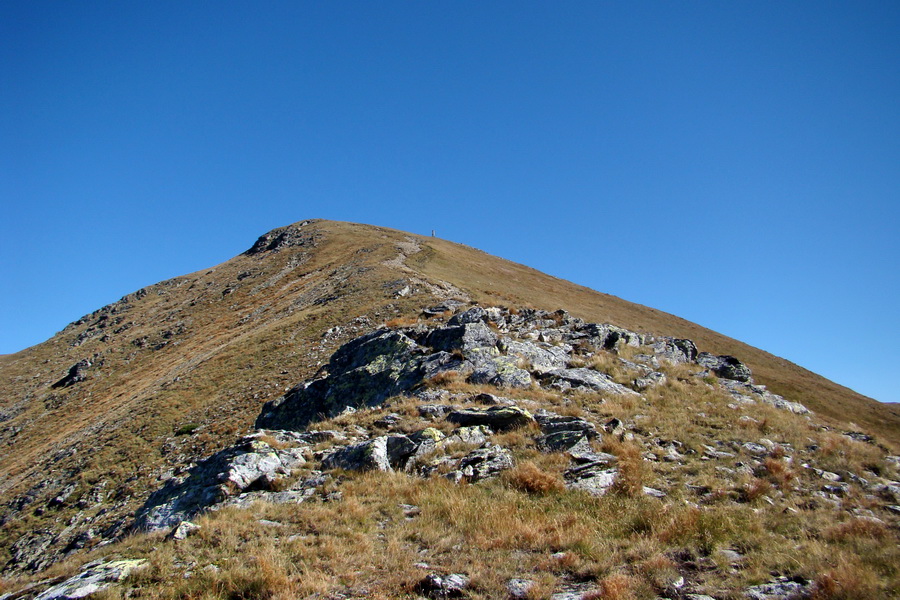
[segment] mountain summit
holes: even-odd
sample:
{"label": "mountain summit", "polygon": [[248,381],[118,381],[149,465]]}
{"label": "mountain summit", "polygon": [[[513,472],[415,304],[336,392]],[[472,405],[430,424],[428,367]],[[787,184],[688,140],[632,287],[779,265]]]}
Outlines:
{"label": "mountain summit", "polygon": [[143,288],[69,325],[49,341],[0,359],[0,556],[7,599],[73,597],[89,586],[127,595],[244,598],[303,597],[728,598],[872,597],[897,592],[900,410],[865,398],[782,359],[668,314],[579,286],[459,244],[378,227],[308,219],[262,235],[246,252],[217,266]]}

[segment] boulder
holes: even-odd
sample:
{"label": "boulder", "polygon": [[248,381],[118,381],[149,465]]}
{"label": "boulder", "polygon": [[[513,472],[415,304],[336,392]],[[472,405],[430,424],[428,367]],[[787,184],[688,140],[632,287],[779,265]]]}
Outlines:
{"label": "boulder", "polygon": [[[283,396],[266,404],[256,421],[256,428],[286,429],[301,430],[313,421],[336,416],[348,408],[372,407],[380,405],[389,397],[409,390],[422,380],[425,349],[401,332],[382,329],[355,339],[339,348],[331,358],[327,367],[328,377],[296,386]],[[432,364],[432,372],[449,367],[446,357],[442,356],[437,367]]]}
{"label": "boulder", "polygon": [[519,367],[517,359],[509,356],[498,356],[478,361],[472,373],[468,378],[469,382],[477,384],[487,384],[499,387],[514,388],[528,388],[532,386],[533,381],[529,372]]}
{"label": "boulder", "polygon": [[583,431],[559,431],[542,436],[537,439],[537,444],[540,449],[546,452],[565,451],[578,447],[578,452],[590,451],[590,447],[587,443],[587,437]]}
{"label": "boulder", "polygon": [[122,560],[103,562],[88,563],[83,571],[77,575],[59,584],[52,587],[36,597],[35,600],[72,600],[86,597],[108,588],[114,584],[123,580],[131,573],[145,566],[147,561],[143,559],[136,560]]}
{"label": "boulder", "polygon": [[595,426],[585,419],[579,417],[569,416],[564,416],[545,410],[539,410],[534,417],[544,434],[551,434],[559,432],[580,432],[590,438],[594,438],[598,436]]}
{"label": "boulder", "polygon": [[486,446],[475,450],[462,458],[456,471],[449,473],[447,477],[455,481],[465,480],[472,483],[498,475],[501,471],[513,468],[513,460],[509,451],[499,446]]}
{"label": "boulder", "polygon": [[455,326],[450,326],[433,329],[424,342],[435,350],[451,351],[457,349],[466,352],[476,348],[487,348],[494,347],[498,340],[497,335],[484,323],[479,321],[475,323],[467,323]]}
{"label": "boulder", "polygon": [[663,338],[657,340],[652,347],[654,353],[658,359],[666,360],[671,363],[687,363],[694,362],[698,355],[696,346],[691,340],[671,338]]}
{"label": "boulder", "polygon": [[86,372],[93,364],[87,359],[83,359],[74,364],[68,371],[66,375],[51,386],[53,388],[61,388],[70,386],[85,380],[87,377]]}
{"label": "boulder", "polygon": [[618,473],[617,468],[606,468],[606,465],[594,463],[570,469],[564,473],[567,489],[580,490],[595,496],[602,496],[611,488],[615,481]]}
{"label": "boulder", "polygon": [[482,307],[476,306],[465,311],[455,314],[448,322],[448,326],[456,326],[487,321],[487,313]]}
{"label": "boulder", "polygon": [[746,596],[753,600],[799,600],[808,598],[810,590],[810,586],[808,582],[804,580],[796,580],[785,577],[781,577],[768,583],[750,587],[746,591]]}
{"label": "boulder", "polygon": [[484,425],[495,431],[501,431],[524,426],[535,420],[528,411],[516,406],[493,406],[486,409],[472,408],[455,410],[448,415],[447,420],[453,423],[463,426],[475,426]]}
{"label": "boulder", "polygon": [[322,461],[322,468],[327,469],[334,469],[339,468],[354,471],[367,471],[371,470],[388,471],[393,470],[388,456],[388,436],[381,436],[370,440],[354,444],[336,451]]}
{"label": "boulder", "polygon": [[635,392],[615,382],[607,375],[588,368],[575,368],[571,369],[557,369],[541,375],[542,382],[548,384],[552,387],[565,391],[572,388],[579,389],[585,389],[622,395],[637,395]]}
{"label": "boulder", "polygon": [[274,481],[305,462],[300,448],[276,449],[261,440],[250,437],[241,440],[234,446],[218,452],[195,466],[184,479],[171,478],[158,490],[151,495],[137,513],[133,525],[135,529],[153,531],[171,528],[231,496],[259,489],[269,489]]}
{"label": "boulder", "polygon": [[510,356],[518,357],[526,362],[530,371],[538,373],[545,373],[556,369],[565,368],[568,364],[570,356],[564,347],[558,346],[540,347],[536,343],[505,339],[500,347]]}
{"label": "boulder", "polygon": [[743,382],[750,382],[752,377],[751,370],[744,364],[735,357],[727,355],[716,356],[705,352],[698,355],[696,361],[699,364],[711,370],[720,378]]}
{"label": "boulder", "polygon": [[465,575],[459,574],[442,575],[434,574],[430,574],[417,584],[416,588],[418,592],[429,598],[437,599],[458,598],[464,597],[464,590],[469,584],[469,579]]}

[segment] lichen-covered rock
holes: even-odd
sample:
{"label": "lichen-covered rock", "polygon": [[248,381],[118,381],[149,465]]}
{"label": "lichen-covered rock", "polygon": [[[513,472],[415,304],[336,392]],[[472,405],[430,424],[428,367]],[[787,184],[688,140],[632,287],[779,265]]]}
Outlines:
{"label": "lichen-covered rock", "polygon": [[266,404],[256,422],[256,428],[287,429],[302,429],[315,420],[336,416],[349,407],[353,408],[377,406],[391,396],[407,391],[422,380],[425,350],[409,337],[398,331],[379,330],[346,343],[332,356],[328,365],[328,377],[296,386],[283,396]]}
{"label": "lichen-covered rock", "polygon": [[442,575],[434,574],[430,574],[416,585],[418,592],[430,598],[438,600],[448,598],[457,598],[464,597],[464,590],[469,584],[469,579],[465,575],[459,574]]}
{"label": "lichen-covered rock", "polygon": [[590,446],[586,444],[587,437],[583,431],[560,431],[541,436],[537,440],[538,447],[546,452],[567,451],[581,444],[585,445],[588,450]]}
{"label": "lichen-covered rock", "polygon": [[327,469],[342,469],[356,471],[367,471],[371,470],[386,471],[392,470],[388,455],[388,436],[381,436],[374,439],[351,445],[333,452],[322,461],[322,468]]}
{"label": "lichen-covered rock", "polygon": [[571,469],[565,472],[566,488],[584,491],[595,496],[602,496],[612,487],[615,481],[619,471],[615,468],[608,468],[604,465],[600,465],[595,463],[592,463]]}
{"label": "lichen-covered rock", "polygon": [[122,580],[134,571],[143,567],[148,562],[142,558],[138,560],[120,560],[108,562],[89,563],[81,573],[59,584],[54,586],[37,596],[35,600],[73,600],[83,598],[101,591]]}
{"label": "lichen-covered rock", "polygon": [[457,481],[464,479],[472,483],[498,475],[501,471],[513,468],[513,460],[509,451],[499,446],[487,446],[475,450],[467,455],[460,461],[458,469],[447,476],[453,480]]}
{"label": "lichen-covered rock", "polygon": [[531,414],[525,409],[515,406],[493,406],[486,409],[473,408],[461,409],[451,412],[446,419],[451,422],[463,426],[475,426],[484,425],[495,431],[502,431],[524,426],[534,421]]}
{"label": "lichen-covered rock", "polygon": [[488,316],[484,308],[476,306],[465,311],[455,314],[448,322],[448,326],[455,326],[486,321]]}
{"label": "lichen-covered rock", "polygon": [[589,368],[573,368],[571,369],[557,369],[541,375],[542,382],[562,391],[573,388],[605,392],[622,395],[636,395],[637,393],[615,382],[607,375]]}
{"label": "lichen-covered rock", "polygon": [[539,410],[534,417],[544,434],[551,434],[559,432],[580,432],[590,438],[594,438],[598,436],[595,425],[582,417],[564,416],[545,410]]}
{"label": "lichen-covered rock", "polygon": [[720,378],[743,382],[750,382],[753,374],[749,368],[735,357],[727,355],[717,356],[705,352],[698,355],[696,361],[699,364],[711,370]]}
{"label": "lichen-covered rock", "polygon": [[508,355],[518,357],[525,361],[529,370],[533,372],[542,373],[566,367],[571,357],[564,346],[556,346],[540,347],[536,343],[506,339],[502,341],[502,348]]}
{"label": "lichen-covered rock", "polygon": [[753,600],[803,600],[809,597],[810,591],[810,586],[808,582],[801,580],[793,580],[785,577],[781,577],[776,580],[768,583],[750,587],[746,591],[746,596]]}
{"label": "lichen-covered rock", "polygon": [[490,384],[498,387],[515,388],[530,388],[534,381],[528,371],[519,367],[517,358],[507,356],[497,356],[486,359],[477,362],[473,371],[468,379],[469,382],[479,384]]}
{"label": "lichen-covered rock", "polygon": [[300,448],[276,449],[257,439],[248,436],[236,445],[219,452],[195,466],[184,479],[173,478],[167,481],[164,486],[151,495],[136,515],[134,529],[153,531],[170,528],[186,520],[231,496],[255,489],[267,489],[280,477],[287,475],[295,467],[305,462]]}
{"label": "lichen-covered rock", "polygon": [[474,323],[467,323],[455,326],[448,326],[435,329],[427,337],[425,343],[435,350],[451,351],[457,349],[464,352],[479,348],[485,348],[494,347],[498,340],[497,335],[484,323],[479,321]]}

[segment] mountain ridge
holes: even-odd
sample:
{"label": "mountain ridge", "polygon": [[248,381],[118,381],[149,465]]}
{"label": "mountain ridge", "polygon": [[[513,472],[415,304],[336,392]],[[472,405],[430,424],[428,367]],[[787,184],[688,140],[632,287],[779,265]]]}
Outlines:
{"label": "mountain ridge", "polygon": [[[35,570],[125,533],[130,516],[160,483],[168,480],[201,459],[227,447],[234,435],[248,432],[263,403],[273,401],[298,382],[313,377],[342,344],[382,324],[415,321],[424,308],[452,298],[462,303],[565,310],[584,321],[615,324],[630,330],[694,340],[703,351],[739,357],[775,393],[805,405],[835,427],[853,432],[860,426],[890,449],[900,440],[900,408],[891,410],[784,360],[674,316],[585,288],[463,245],[386,228],[313,219],[278,228],[261,236],[247,251],[216,266],[142,288],[74,322],[46,342],[0,359],[2,403],[0,410],[0,473],[0,509],[5,557],[9,561],[21,548],[39,548],[26,562]],[[852,412],[856,427],[843,419]]]}

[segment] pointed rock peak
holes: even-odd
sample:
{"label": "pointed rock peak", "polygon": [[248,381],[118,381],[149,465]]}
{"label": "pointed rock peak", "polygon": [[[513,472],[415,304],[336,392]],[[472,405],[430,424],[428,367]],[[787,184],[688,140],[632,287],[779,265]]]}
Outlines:
{"label": "pointed rock peak", "polygon": [[251,248],[245,252],[245,255],[251,256],[288,247],[307,247],[314,246],[319,234],[315,228],[309,226],[321,220],[317,219],[311,219],[298,222],[287,226],[274,229],[259,237]]}

